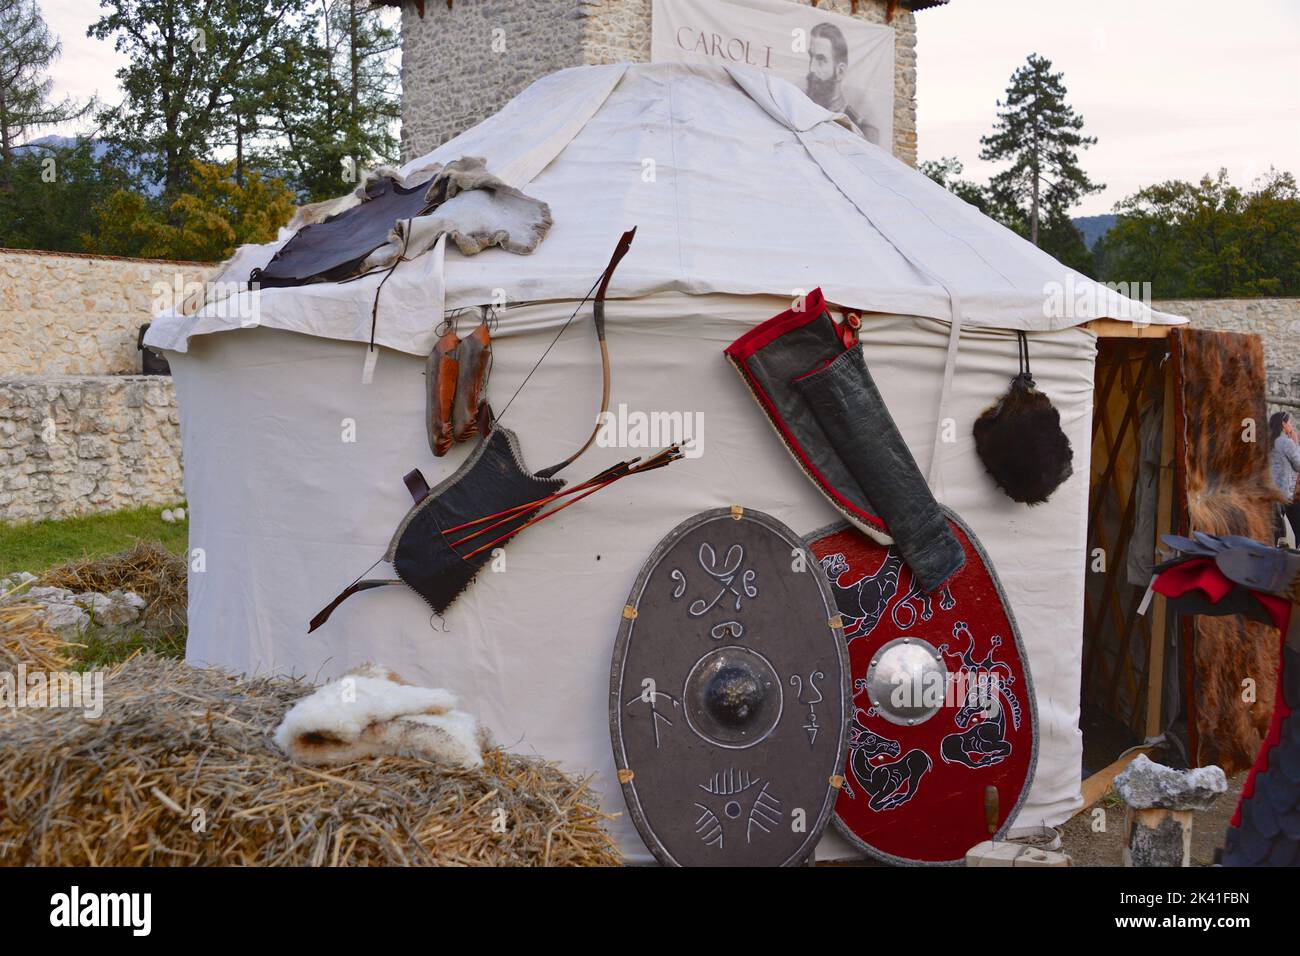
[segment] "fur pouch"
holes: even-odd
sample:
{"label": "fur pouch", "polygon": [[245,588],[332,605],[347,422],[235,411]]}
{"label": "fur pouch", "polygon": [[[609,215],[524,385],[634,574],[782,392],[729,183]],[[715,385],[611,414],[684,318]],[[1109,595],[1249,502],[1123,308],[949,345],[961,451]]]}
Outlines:
{"label": "fur pouch", "polygon": [[999,487],[1013,500],[1030,505],[1042,503],[1072,474],[1072,448],[1060,425],[1060,415],[1047,396],[1037,390],[1029,368],[1027,339],[1022,331],[1019,335],[1021,371],[1013,380],[1007,393],[980,415],[973,428],[977,452],[985,467]]}

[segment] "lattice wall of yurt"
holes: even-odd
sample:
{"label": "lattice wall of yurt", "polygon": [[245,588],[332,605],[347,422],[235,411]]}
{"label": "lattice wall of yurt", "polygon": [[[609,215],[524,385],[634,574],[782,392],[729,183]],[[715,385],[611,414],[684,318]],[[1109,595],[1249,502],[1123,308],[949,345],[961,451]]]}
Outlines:
{"label": "lattice wall of yurt", "polygon": [[[1164,601],[1156,599],[1146,614],[1138,614],[1147,586],[1129,581],[1128,564],[1131,549],[1154,554],[1159,534],[1170,530],[1173,510],[1173,435],[1167,341],[1161,337],[1099,337],[1095,384],[1089,507],[1088,562],[1083,641],[1082,698],[1086,707],[1101,708],[1109,718],[1124,724],[1137,742],[1161,732],[1161,691],[1168,640]],[[1139,526],[1140,441],[1145,417],[1151,416],[1159,449],[1158,465],[1144,475],[1157,506],[1154,526]],[[1149,692],[1153,675],[1157,693]]]}

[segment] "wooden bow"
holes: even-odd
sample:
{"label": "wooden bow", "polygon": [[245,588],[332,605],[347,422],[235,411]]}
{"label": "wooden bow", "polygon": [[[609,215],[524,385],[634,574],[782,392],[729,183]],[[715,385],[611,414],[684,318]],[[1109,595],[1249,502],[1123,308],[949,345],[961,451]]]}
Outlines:
{"label": "wooden bow", "polygon": [[628,251],[636,233],[636,226],[622,235],[600,280],[593,301],[593,321],[601,355],[603,382],[601,405],[592,432],[584,444],[574,453],[562,462],[536,473],[543,478],[551,477],[575,461],[591,447],[599,433],[603,417],[608,410],[611,393],[612,375],[606,338],[605,299],[608,287],[616,268]]}

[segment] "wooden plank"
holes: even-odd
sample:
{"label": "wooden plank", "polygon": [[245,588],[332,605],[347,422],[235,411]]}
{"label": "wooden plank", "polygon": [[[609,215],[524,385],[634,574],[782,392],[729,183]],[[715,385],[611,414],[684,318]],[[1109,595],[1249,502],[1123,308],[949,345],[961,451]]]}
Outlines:
{"label": "wooden plank", "polygon": [[1096,803],[1110,790],[1115,778],[1139,755],[1149,755],[1155,748],[1142,745],[1121,757],[1105,768],[1084,780],[1081,785],[1083,803],[1076,815]]}
{"label": "wooden plank", "polygon": [[1083,324],[1084,328],[1094,332],[1100,338],[1142,338],[1153,339],[1164,338],[1168,336],[1173,326],[1152,324],[1140,325],[1124,321],[1109,319],[1098,319]]}
{"label": "wooden plank", "polygon": [[[1130,719],[1137,709],[1140,695],[1140,689],[1134,676],[1129,650],[1133,630],[1131,616],[1126,617],[1122,608],[1117,583],[1124,572],[1122,568],[1108,564],[1108,573],[1103,592],[1103,599],[1108,600],[1116,619],[1116,629],[1119,645],[1114,674],[1124,677],[1131,696],[1128,711]],[[1121,522],[1115,552],[1116,556],[1125,555],[1136,523],[1136,493],[1130,497]],[[1119,680],[1112,680],[1106,709],[1112,714],[1116,713],[1115,707],[1120,684]]]}
{"label": "wooden plank", "polygon": [[[1174,490],[1175,424],[1174,378],[1171,362],[1165,365],[1162,434],[1158,482],[1157,509],[1155,527],[1157,545],[1162,534],[1169,533],[1172,527],[1172,506]],[[1162,706],[1168,611],[1165,597],[1155,594],[1150,613],[1151,630],[1147,672],[1147,699],[1145,737],[1154,737],[1162,731]]]}

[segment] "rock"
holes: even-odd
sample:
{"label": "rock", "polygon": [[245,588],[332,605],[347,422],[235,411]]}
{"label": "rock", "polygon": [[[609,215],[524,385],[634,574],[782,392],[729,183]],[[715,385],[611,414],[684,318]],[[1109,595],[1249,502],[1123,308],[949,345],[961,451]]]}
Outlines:
{"label": "rock", "polygon": [[27,590],[22,596],[23,603],[51,604],[73,604],[73,592],[67,589],[51,587],[37,587]]}
{"label": "rock", "polygon": [[173,511],[170,509],[164,509],[161,514],[161,520],[165,523],[172,523],[176,520]]}
{"label": "rock", "polygon": [[174,519],[179,522],[186,520],[186,512],[184,508],[177,508],[173,510]]}
{"label": "rock", "polygon": [[90,625],[90,616],[76,604],[47,604],[43,616],[45,623],[50,629],[60,633],[80,632]]}
{"label": "rock", "polygon": [[36,576],[28,572],[20,571],[11,574],[0,579],[0,594],[4,594],[37,579]]}
{"label": "rock", "polygon": [[[179,427],[168,417],[175,412],[175,395],[170,380],[146,382],[136,387],[150,390],[152,404],[142,401],[137,408],[127,407],[128,392],[139,379],[134,375],[0,377],[0,507],[7,521],[19,522],[145,505],[162,507],[183,497]],[[132,360],[136,360],[133,332],[130,341]]]}
{"label": "rock", "polygon": [[1216,766],[1209,766],[1187,771],[1181,771],[1155,763],[1143,755],[1139,755],[1114,781],[1115,790],[1128,806],[1137,809],[1160,808],[1178,810],[1207,810],[1227,788],[1227,779],[1222,769]]}
{"label": "rock", "polygon": [[112,600],[107,595],[93,592],[83,592],[75,595],[73,600],[75,604],[83,609],[99,622],[101,613],[107,612],[112,605]]}
{"label": "rock", "polygon": [[[68,589],[51,587],[26,588],[6,599],[0,598],[0,603],[20,603],[38,605],[43,622],[53,630],[60,633],[81,632],[91,626],[116,627],[134,622],[140,618],[148,603],[136,593],[115,590],[108,593],[86,592],[75,593]],[[35,575],[25,572],[17,572],[0,579],[0,596],[36,579]]]}
{"label": "rock", "polygon": [[76,596],[75,602],[88,612],[96,625],[107,627],[115,627],[138,620],[147,603],[133,592],[124,592],[115,590],[107,594],[87,592]]}

